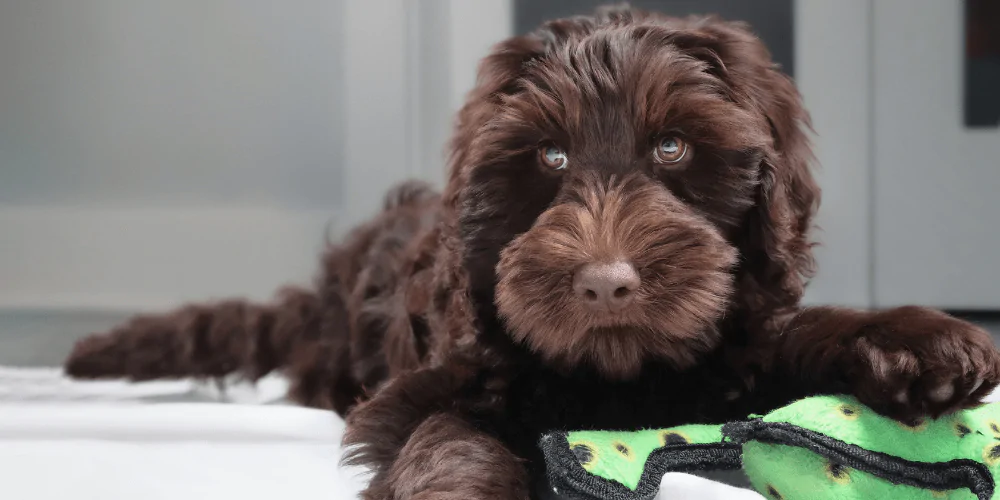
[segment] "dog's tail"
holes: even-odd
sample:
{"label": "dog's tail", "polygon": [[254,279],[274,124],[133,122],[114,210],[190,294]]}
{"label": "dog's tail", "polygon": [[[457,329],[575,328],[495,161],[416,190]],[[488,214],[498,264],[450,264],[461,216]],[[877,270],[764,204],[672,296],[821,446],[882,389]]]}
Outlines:
{"label": "dog's tail", "polygon": [[254,380],[288,364],[295,350],[304,339],[315,339],[320,335],[322,308],[317,294],[308,289],[289,288],[280,292],[273,303],[257,304],[242,300],[232,300],[203,304],[191,304],[165,314],[139,315],[106,333],[88,336],[77,343],[65,364],[66,374],[78,378],[126,378],[137,381],[164,378],[195,377],[220,377],[236,372]]}
{"label": "dog's tail", "polygon": [[323,273],[315,289],[289,287],[279,291],[271,302],[256,303],[240,299],[186,305],[168,313],[139,315],[105,333],[92,334],[78,341],[64,364],[66,374],[77,379],[104,379],[117,378],[138,381],[175,378],[218,378],[233,374],[253,382],[275,370],[286,372],[292,383],[289,395],[294,401],[307,406],[345,411],[355,403],[360,389],[349,374],[348,321],[345,290],[341,281],[346,253],[353,249],[334,248],[325,255]]}
{"label": "dog's tail", "polygon": [[140,315],[105,333],[91,335],[79,341],[64,364],[65,372],[71,377],[83,379],[123,378],[138,381],[169,378],[215,378],[236,374],[250,380],[256,380],[275,370],[283,370],[292,381],[290,397],[301,404],[344,411],[355,403],[362,389],[350,372],[351,355],[348,304],[362,271],[380,258],[376,247],[380,233],[409,236],[413,228],[403,231],[396,227],[407,207],[435,202],[437,194],[425,183],[406,183],[388,193],[381,216],[351,232],[344,245],[330,245],[322,260],[322,269],[315,288],[285,288],[268,304],[235,299],[212,303],[190,304],[164,314]]}

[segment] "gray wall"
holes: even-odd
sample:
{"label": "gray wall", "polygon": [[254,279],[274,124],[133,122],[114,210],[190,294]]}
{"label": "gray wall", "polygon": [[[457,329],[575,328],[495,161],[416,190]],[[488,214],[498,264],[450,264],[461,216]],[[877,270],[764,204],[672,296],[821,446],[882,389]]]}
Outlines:
{"label": "gray wall", "polygon": [[454,112],[473,82],[475,66],[488,47],[511,32],[508,0],[287,0],[8,0],[0,2],[0,235],[0,309],[162,309],[183,301],[235,295],[264,299],[282,284],[309,280],[327,234],[335,238],[376,211],[387,188],[405,178],[442,179],[444,146]]}
{"label": "gray wall", "polygon": [[1000,226],[997,222],[1000,210],[1000,129],[967,130],[962,123],[963,30],[960,0],[798,0],[796,13],[797,81],[814,119],[820,183],[825,193],[819,219],[818,276],[807,295],[810,302],[883,307],[913,304],[960,310],[1000,311]]}
{"label": "gray wall", "polygon": [[0,204],[126,206],[269,203],[293,207],[335,208],[342,200],[340,158],[343,119],[339,2],[312,0],[181,0],[164,2],[152,0],[8,0],[0,3],[0,163]]}
{"label": "gray wall", "polygon": [[964,34],[962,2],[934,0],[879,0],[874,3],[874,133],[877,141],[874,153],[874,255],[875,301],[882,306],[915,303],[958,309],[1000,310],[1000,128],[966,129],[963,117]]}
{"label": "gray wall", "polygon": [[795,11],[796,81],[812,119],[815,132],[814,147],[818,163],[815,174],[823,192],[815,236],[820,244],[816,249],[818,272],[805,297],[809,303],[867,307],[872,306],[870,185],[871,169],[870,154],[873,143],[870,124],[871,90],[871,0],[798,0]]}
{"label": "gray wall", "polygon": [[156,308],[197,297],[242,294],[264,298],[279,283],[308,279],[327,224],[335,222],[347,199],[343,165],[345,105],[343,3],[320,0],[271,1],[267,0],[7,0],[0,3],[0,231],[7,236],[0,243],[0,308]]}

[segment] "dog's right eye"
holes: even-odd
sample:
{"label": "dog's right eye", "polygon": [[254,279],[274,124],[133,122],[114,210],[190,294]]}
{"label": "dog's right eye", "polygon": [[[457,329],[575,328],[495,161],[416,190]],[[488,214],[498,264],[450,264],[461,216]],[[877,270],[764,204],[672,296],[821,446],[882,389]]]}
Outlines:
{"label": "dog's right eye", "polygon": [[681,163],[687,155],[688,151],[688,147],[686,143],[678,138],[674,137],[667,137],[661,139],[653,151],[654,158],[657,163],[665,165],[672,165]]}
{"label": "dog's right eye", "polygon": [[565,152],[557,146],[553,145],[544,145],[539,150],[540,161],[546,166],[552,169],[557,170],[565,169],[568,164],[568,158]]}

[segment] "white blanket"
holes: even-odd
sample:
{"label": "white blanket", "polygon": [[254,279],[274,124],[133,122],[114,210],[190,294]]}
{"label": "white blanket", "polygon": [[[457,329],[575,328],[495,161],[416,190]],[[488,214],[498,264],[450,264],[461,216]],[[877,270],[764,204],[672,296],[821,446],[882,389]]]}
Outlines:
{"label": "white blanket", "polygon": [[[0,368],[0,499],[187,500],[212,499],[268,500],[306,498],[353,500],[364,484],[363,471],[339,467],[339,441],[345,424],[333,413],[278,404],[286,384],[278,378],[265,379],[256,389],[246,386],[231,386],[224,392],[213,386],[188,381],[129,384],[117,382],[78,382],[66,380],[55,370],[16,370]],[[761,500],[759,495],[685,474],[667,474],[660,497],[702,500]],[[175,402],[179,399],[206,401],[202,402]]]}

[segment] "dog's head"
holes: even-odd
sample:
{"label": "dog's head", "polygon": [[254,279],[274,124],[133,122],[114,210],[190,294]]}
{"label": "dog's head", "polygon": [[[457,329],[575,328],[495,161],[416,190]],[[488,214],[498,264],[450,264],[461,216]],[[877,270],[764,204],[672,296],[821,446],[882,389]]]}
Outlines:
{"label": "dog's head", "polygon": [[645,361],[655,359],[686,367],[719,342],[718,322],[724,314],[769,318],[798,303],[813,263],[807,234],[819,195],[809,170],[808,119],[793,84],[775,68],[765,47],[742,25],[705,18],[677,19],[622,8],[599,11],[598,15],[553,21],[532,34],[501,42],[481,64],[478,83],[458,117],[446,203],[456,213],[471,293],[492,298],[511,335],[550,362],[567,367],[590,365],[609,377],[626,378],[637,373]]}

